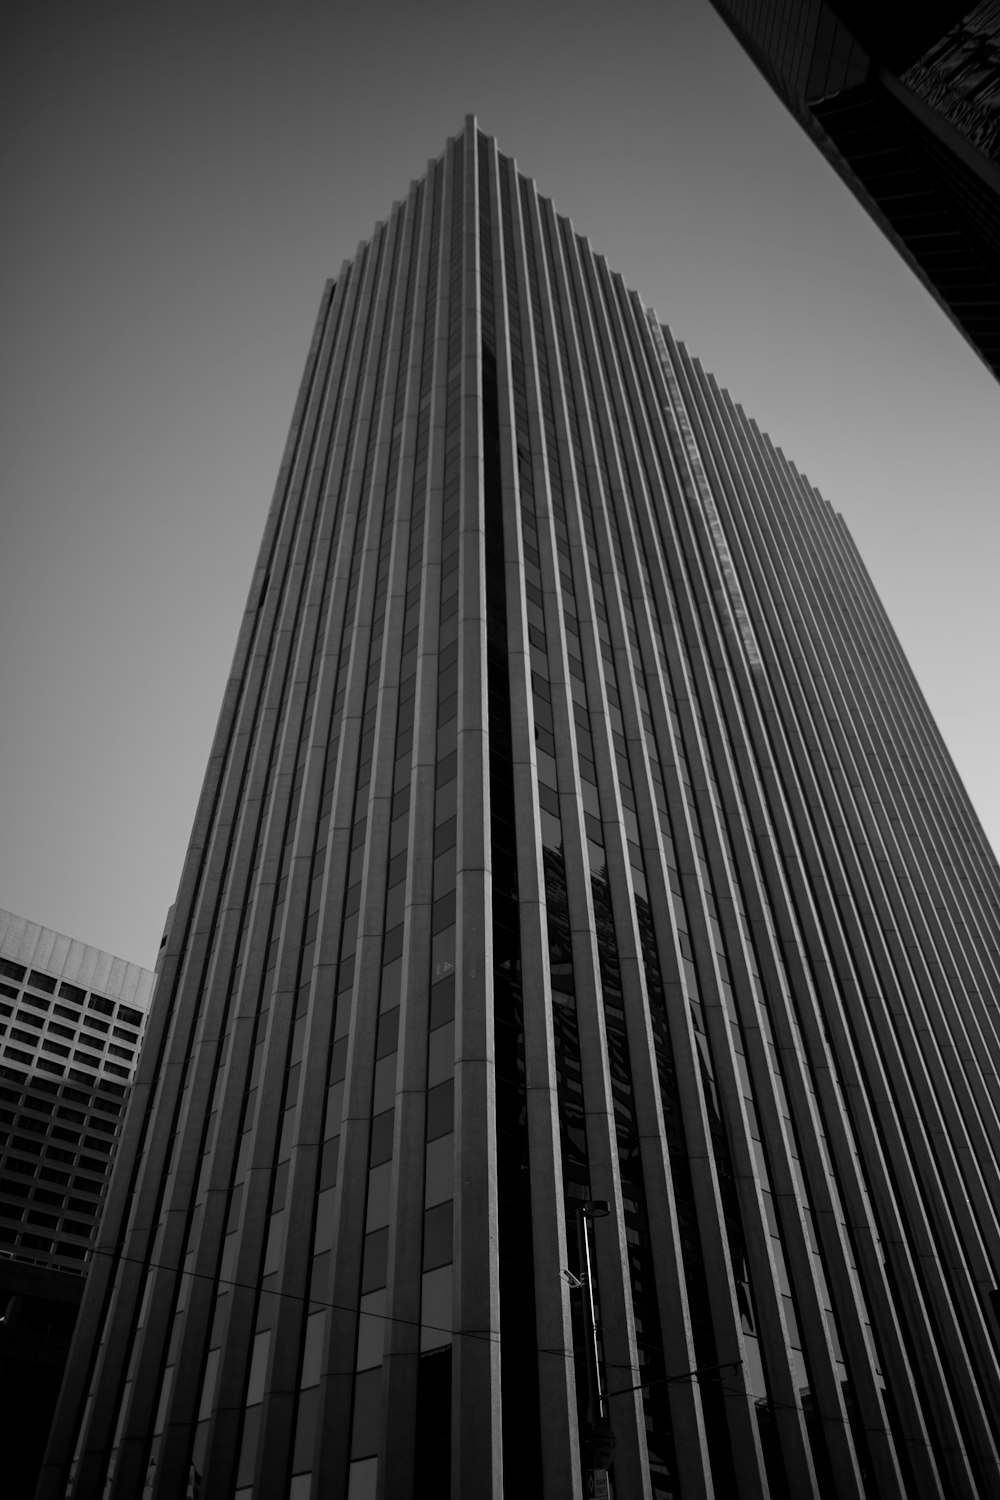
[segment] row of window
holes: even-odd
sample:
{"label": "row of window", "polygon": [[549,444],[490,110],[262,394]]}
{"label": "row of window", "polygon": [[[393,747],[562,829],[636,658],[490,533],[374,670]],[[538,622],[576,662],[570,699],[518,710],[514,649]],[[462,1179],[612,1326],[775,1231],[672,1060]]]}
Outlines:
{"label": "row of window", "polygon": [[[101,1021],[87,1012],[82,1016],[66,1006],[25,992],[20,998],[20,1005],[14,1006],[0,1000],[0,1015],[11,1017],[19,1024],[28,1025],[39,1030],[46,1028],[48,1033],[72,1040],[79,1040],[95,1050],[105,1049],[113,1055],[129,1060],[134,1058],[140,1039],[131,1029]],[[52,1015],[38,1014],[49,1011],[51,1005]],[[111,1036],[121,1040],[113,1043]]]}
{"label": "row of window", "polygon": [[[59,1076],[70,1076],[85,1082],[96,1082],[95,1077],[81,1071],[79,1067],[68,1066],[71,1062],[96,1071],[100,1068],[126,1081],[131,1079],[132,1069],[121,1064],[97,1057],[77,1047],[72,1049],[65,1044],[48,1038],[40,1038],[35,1034],[0,1021],[0,1036],[9,1035],[10,1039],[2,1050],[4,1057],[28,1067],[38,1067]],[[24,1046],[40,1046],[42,1056],[23,1051]],[[46,1057],[44,1053],[52,1053],[53,1057]]]}
{"label": "row of window", "polygon": [[[40,1029],[46,1024],[46,1012],[52,1011],[47,1019],[48,1031],[64,1037],[75,1038],[78,1034],[80,1039],[96,1049],[107,1048],[113,1055],[133,1059],[141,1037],[130,1027],[105,1021],[86,1011],[83,1015],[63,1004],[25,992],[20,997],[20,1005],[12,1006],[0,1001],[0,1015],[14,1016],[18,1021]],[[112,1036],[129,1045],[125,1047],[111,1042]],[[1,987],[6,994],[10,987]]]}
{"label": "row of window", "polygon": [[[16,981],[49,996],[58,994],[60,998],[71,1002],[79,1008],[86,1008],[116,1019],[135,1029],[141,1028],[144,1018],[142,1012],[121,1002],[116,1002],[95,992],[88,993],[86,989],[33,969],[31,970],[8,959],[0,958],[0,977]],[[7,985],[0,984],[0,992],[17,999],[17,992]]]}
{"label": "row of window", "polygon": [[[89,1240],[94,1226],[79,1218],[96,1219],[115,1144],[114,1139],[123,1102],[2,1065],[0,1071],[0,1242],[10,1254],[28,1260],[65,1259],[80,1261],[86,1251],[56,1242],[56,1236],[70,1234]],[[102,1080],[102,1090],[118,1090],[118,1086]]]}
{"label": "row of window", "polygon": [[6,1248],[6,1253],[19,1259],[48,1261],[53,1258],[61,1258],[77,1261],[85,1261],[89,1247],[66,1241],[54,1240],[52,1234],[42,1234],[14,1229],[0,1223],[0,1247]]}
{"label": "row of window", "polygon": [[[95,1087],[124,1096],[124,1087],[73,1070],[78,1080],[90,1084],[88,1092],[4,1065],[0,1069],[0,1172],[0,1250],[21,1260],[64,1264],[64,1268],[82,1270],[89,1248],[61,1236],[87,1241],[93,1237],[103,1189],[113,1155],[117,1118],[124,1105],[118,1098],[96,1097]],[[37,1069],[44,1059],[28,1057],[9,1045],[4,1054]]]}

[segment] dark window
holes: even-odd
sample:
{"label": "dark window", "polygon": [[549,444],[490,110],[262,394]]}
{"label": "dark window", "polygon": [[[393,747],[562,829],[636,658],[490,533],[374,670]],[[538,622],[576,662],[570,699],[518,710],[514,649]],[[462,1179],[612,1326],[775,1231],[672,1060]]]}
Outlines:
{"label": "dark window", "polygon": [[394,1052],[398,1047],[399,1007],[395,1006],[381,1015],[379,1019],[376,1056],[380,1059]]}
{"label": "dark window", "polygon": [[334,1186],[337,1182],[340,1139],[339,1135],[326,1140],[323,1145],[321,1164],[320,1189],[324,1190]]}
{"label": "dark window", "polygon": [[424,1239],[422,1269],[427,1271],[449,1263],[453,1260],[453,1201],[449,1200],[426,1211],[424,1217]]}
{"label": "dark window", "polygon": [[375,1116],[372,1121],[369,1166],[375,1166],[391,1159],[392,1155],[394,1116],[394,1109],[389,1109]]}
{"label": "dark window", "polygon": [[351,1459],[377,1453],[380,1427],[382,1370],[378,1367],[355,1376],[355,1393],[351,1448]]}
{"label": "dark window", "polygon": [[454,1130],[454,1081],[450,1079],[427,1091],[426,1139],[429,1141]]}
{"label": "dark window", "polygon": [[400,923],[385,934],[382,960],[384,964],[388,964],[401,956],[403,943],[403,924]]}
{"label": "dark window", "polygon": [[64,1218],[63,1225],[63,1232],[75,1234],[85,1238],[91,1237],[94,1232],[94,1226]]}
{"label": "dark window", "polygon": [[440,787],[457,776],[457,751],[453,751],[442,759],[438,764],[436,770],[436,786]]}
{"label": "dark window", "polygon": [[52,977],[39,972],[31,969],[27,983],[47,994],[54,994],[56,987],[56,979]]}
{"label": "dark window", "polygon": [[63,1203],[63,1195],[46,1189],[37,1188],[35,1191],[35,1201],[48,1204],[61,1206]]}
{"label": "dark window", "polygon": [[331,1053],[329,1082],[333,1083],[344,1079],[346,1075],[346,1065],[348,1045],[348,1036],[340,1038],[334,1043]]}
{"label": "dark window", "polygon": [[402,970],[402,959],[397,959],[383,967],[382,974],[380,1000],[380,1011],[389,1012],[398,1005],[400,997]]}
{"label": "dark window", "polygon": [[432,987],[429,1026],[432,1030],[454,1018],[455,976],[451,973]]}
{"label": "dark window", "polygon": [[456,892],[451,891],[434,902],[432,913],[432,932],[436,934],[455,923],[456,910]]}
{"label": "dark window", "polygon": [[386,1286],[388,1242],[388,1226],[366,1234],[364,1246],[364,1256],[361,1291],[363,1294]]}
{"label": "dark window", "polygon": [[300,1393],[293,1462],[293,1472],[301,1472],[310,1466],[315,1435],[319,1400],[319,1387],[313,1387]]}
{"label": "dark window", "polygon": [[456,840],[456,818],[452,817],[435,829],[434,838],[434,852],[435,856],[450,848],[454,847]]}

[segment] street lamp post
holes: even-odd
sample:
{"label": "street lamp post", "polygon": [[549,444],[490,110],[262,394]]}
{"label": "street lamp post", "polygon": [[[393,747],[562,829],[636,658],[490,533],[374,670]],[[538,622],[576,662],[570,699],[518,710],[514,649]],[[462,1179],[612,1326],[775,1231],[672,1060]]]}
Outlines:
{"label": "street lamp post", "polygon": [[579,1261],[583,1283],[583,1297],[587,1383],[587,1442],[591,1467],[589,1471],[589,1494],[596,1496],[610,1496],[607,1473],[614,1450],[614,1438],[608,1419],[607,1401],[602,1386],[599,1358],[589,1221],[610,1215],[610,1203],[605,1200],[593,1200],[582,1205],[577,1212],[579,1247]]}

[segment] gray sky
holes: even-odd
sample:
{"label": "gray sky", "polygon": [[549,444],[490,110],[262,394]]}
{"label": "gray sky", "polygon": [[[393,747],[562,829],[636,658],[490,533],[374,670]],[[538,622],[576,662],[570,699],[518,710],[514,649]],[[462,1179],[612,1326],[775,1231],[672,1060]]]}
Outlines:
{"label": "gray sky", "polygon": [[235,637],[322,285],[472,112],[846,517],[995,847],[1000,839],[998,643],[996,459],[1000,390],[756,75],[705,0],[544,0],[329,3],[50,3],[9,16],[5,24],[3,400],[0,448],[0,905],[148,966],[175,891]]}

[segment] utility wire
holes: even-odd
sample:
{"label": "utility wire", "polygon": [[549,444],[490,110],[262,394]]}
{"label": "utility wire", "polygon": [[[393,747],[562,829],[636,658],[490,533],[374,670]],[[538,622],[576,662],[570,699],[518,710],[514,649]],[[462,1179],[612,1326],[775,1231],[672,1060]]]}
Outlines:
{"label": "utility wire", "polygon": [[[125,1254],[118,1246],[93,1246],[90,1253],[155,1270],[210,1281],[216,1285],[307,1303],[310,1308],[335,1310],[360,1315],[358,1307],[287,1291],[262,1289],[260,1283],[249,1283],[174,1266]],[[364,1315],[405,1326],[500,1344],[502,1336],[489,1330],[460,1329],[390,1314],[364,1310]],[[655,1386],[699,1378],[722,1370],[739,1368],[743,1362],[739,1360],[687,1371],[677,1375],[656,1377],[633,1386],[604,1393],[610,1398]],[[535,1353],[572,1360],[577,1356],[572,1349],[535,1346]],[[723,1395],[756,1402],[763,1398],[754,1397],[749,1391],[728,1388],[719,1381],[717,1388]],[[802,1413],[801,1405],[765,1398],[769,1410],[790,1410]],[[635,1365],[603,1360],[605,1370],[635,1370]],[[836,1413],[829,1417],[820,1411],[823,1420],[846,1420]]]}
{"label": "utility wire", "polygon": [[[712,1366],[699,1367],[671,1376],[661,1376],[632,1386],[614,1390],[609,1390],[604,1393],[606,1397],[628,1394],[662,1384],[678,1382],[716,1373],[722,1370],[737,1369],[743,1365],[743,1360],[735,1360]],[[612,1366],[612,1368],[623,1368],[620,1366]]]}

